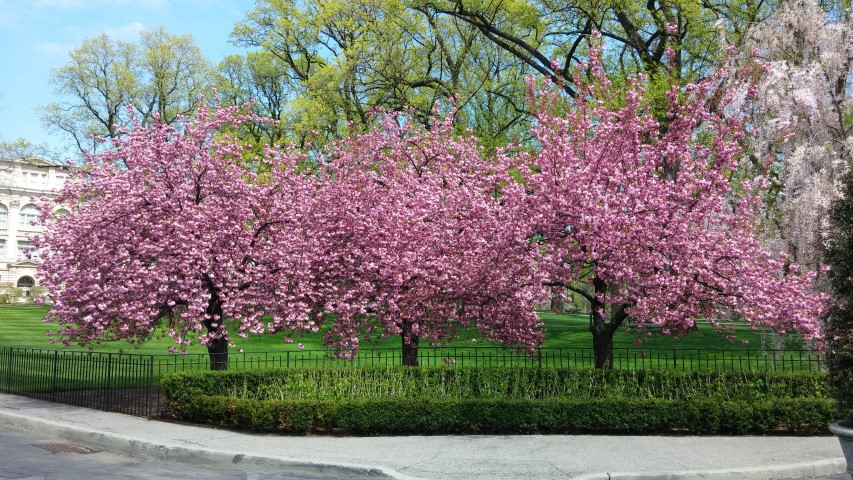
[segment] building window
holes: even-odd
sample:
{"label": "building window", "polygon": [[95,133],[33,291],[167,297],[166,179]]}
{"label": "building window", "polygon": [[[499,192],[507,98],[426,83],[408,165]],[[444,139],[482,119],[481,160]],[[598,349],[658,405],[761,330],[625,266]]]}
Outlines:
{"label": "building window", "polygon": [[37,230],[39,228],[37,224],[39,217],[39,210],[32,204],[27,204],[21,209],[20,214],[20,220],[19,225],[21,229]]}
{"label": "building window", "polygon": [[38,257],[31,243],[32,242],[19,240],[17,243],[17,259],[22,260],[33,259]]}
{"label": "building window", "polygon": [[7,228],[8,210],[8,209],[5,205],[1,204],[0,205],[0,228]]}
{"label": "building window", "polygon": [[0,239],[0,262],[1,260],[2,262],[5,257],[6,249],[6,240]]}
{"label": "building window", "polygon": [[17,287],[20,288],[32,288],[35,284],[35,282],[33,278],[29,276],[24,276],[20,278],[19,278],[17,282]]}
{"label": "building window", "polygon": [[46,176],[36,172],[31,172],[28,177],[28,185],[32,188],[36,189],[40,188],[44,185],[44,181],[46,178]]}

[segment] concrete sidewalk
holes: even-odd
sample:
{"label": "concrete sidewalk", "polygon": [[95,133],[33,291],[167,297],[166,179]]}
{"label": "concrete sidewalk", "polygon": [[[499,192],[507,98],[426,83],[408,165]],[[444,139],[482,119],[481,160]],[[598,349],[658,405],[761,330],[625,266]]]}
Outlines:
{"label": "concrete sidewalk", "polygon": [[250,470],[321,474],[334,478],[457,479],[578,479],[591,480],[644,479],[748,479],[793,478],[835,474],[845,471],[845,464],[838,441],[833,437],[727,437],[524,435],[357,437],[306,436],[300,437],[255,434],[151,420],[0,394],[0,425],[10,425],[59,437],[68,441],[121,453],[198,464],[214,465],[221,464]]}

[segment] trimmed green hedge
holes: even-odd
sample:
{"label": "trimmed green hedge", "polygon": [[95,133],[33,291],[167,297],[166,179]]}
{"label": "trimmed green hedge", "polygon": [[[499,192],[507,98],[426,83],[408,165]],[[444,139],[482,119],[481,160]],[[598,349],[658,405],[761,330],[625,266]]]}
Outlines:
{"label": "trimmed green hedge", "polygon": [[519,433],[643,433],[676,432],[700,434],[824,433],[827,425],[837,417],[836,403],[825,395],[826,373],[773,374],[761,373],[668,372],[485,368],[414,368],[396,367],[371,369],[291,369],[225,372],[187,372],[169,375],[161,381],[171,413],[178,419],[238,428],[287,433],[384,434]]}
{"label": "trimmed green hedge", "polygon": [[184,372],[170,375],[160,383],[173,396],[195,390],[205,394],[262,400],[279,399],[338,399],[403,397],[407,398],[496,399],[596,398],[629,397],[667,399],[712,398],[726,400],[759,400],[767,398],[826,398],[827,376],[824,372],[781,373],[749,372],[740,373],[724,372],[636,371],[622,370],[509,368],[503,367],[413,368],[397,367],[353,368],[260,369],[245,371]]}
{"label": "trimmed green hedge", "polygon": [[668,432],[695,434],[746,434],[785,433],[806,434],[825,433],[828,424],[837,417],[836,403],[829,399],[783,399],[753,403],[716,401],[708,399],[675,400],[625,398],[597,399],[503,400],[406,399],[402,398],[337,400],[258,400],[216,396],[199,396],[183,402],[170,402],[171,411],[181,420],[238,428],[296,434],[439,434],[472,433],[619,433],[642,434]]}

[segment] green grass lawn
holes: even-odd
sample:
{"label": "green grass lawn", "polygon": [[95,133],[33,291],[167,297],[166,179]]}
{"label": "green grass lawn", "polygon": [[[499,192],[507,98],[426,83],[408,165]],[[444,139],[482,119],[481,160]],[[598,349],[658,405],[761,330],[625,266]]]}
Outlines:
{"label": "green grass lawn", "polygon": [[[823,369],[823,360],[819,353],[802,353],[803,343],[798,337],[775,338],[765,329],[752,330],[745,324],[736,325],[737,340],[728,340],[706,323],[680,340],[656,332],[640,347],[636,346],[637,333],[618,331],[614,337],[613,368],[641,369],[714,370],[742,371],[747,370],[763,370],[786,371]],[[594,358],[587,316],[539,312],[547,332],[541,349],[532,356],[514,354],[511,350],[486,342],[455,341],[434,350],[422,342],[419,354],[419,365],[436,366],[448,363],[470,366],[521,366],[592,367]],[[398,337],[362,343],[355,363],[334,360],[331,351],[322,345],[322,334],[295,336],[293,343],[283,342],[283,334],[250,335],[247,339],[235,338],[236,347],[229,350],[229,369],[287,366],[311,367],[326,366],[374,365],[400,365],[401,343]],[[45,332],[57,326],[41,321],[48,311],[47,306],[0,306],[0,347],[19,347],[43,349],[63,349],[59,346],[49,344]],[[120,340],[91,346],[98,353],[122,352],[156,356],[156,379],[169,372],[207,369],[207,350],[198,344],[190,346],[186,355],[173,355],[166,352],[173,340],[162,335],[156,335],[140,346],[135,347]],[[770,352],[774,345],[780,345],[791,352]],[[72,345],[66,351],[85,351],[88,347]],[[470,333],[461,337],[471,339]]]}
{"label": "green grass lawn", "polygon": [[[756,350],[769,347],[770,332],[765,329],[752,330],[742,323],[736,326],[737,340],[728,340],[714,330],[710,325],[700,324],[698,330],[680,339],[674,339],[668,336],[655,333],[641,346],[646,349],[699,349]],[[48,312],[48,306],[16,305],[12,306],[0,306],[0,346],[13,346],[33,348],[58,348],[49,344],[45,332],[56,328],[55,324],[45,323],[41,320]],[[584,315],[559,314],[541,311],[540,315],[546,327],[546,339],[543,348],[592,348],[591,335],[588,329],[588,317]],[[249,352],[265,352],[298,351],[297,343],[302,343],[305,350],[323,350],[322,334],[311,334],[294,337],[294,343],[284,343],[282,334],[266,334],[262,335],[250,335],[247,339],[234,338],[237,348]],[[169,337],[156,335],[137,349],[123,341],[111,342],[94,346],[96,351],[111,352],[122,350],[134,353],[151,354],[165,354],[172,341]],[[618,331],[614,337],[614,348],[636,348],[637,333]],[[400,338],[389,338],[373,343],[363,343],[361,348],[399,348]],[[794,336],[785,338],[784,344],[786,349],[799,349],[803,347],[801,340]],[[475,345],[469,342],[458,340],[450,343],[448,347],[467,348]],[[190,347],[190,353],[205,353],[205,349],[197,344]],[[488,346],[488,343],[479,342],[475,346]],[[73,346],[70,348],[79,349],[83,347]]]}

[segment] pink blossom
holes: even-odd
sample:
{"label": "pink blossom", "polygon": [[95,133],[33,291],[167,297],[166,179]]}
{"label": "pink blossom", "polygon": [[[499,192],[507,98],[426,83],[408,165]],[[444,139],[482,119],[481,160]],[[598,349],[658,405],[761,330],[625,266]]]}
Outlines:
{"label": "pink blossom", "polygon": [[[540,108],[533,133],[539,147],[529,162],[536,167],[524,169],[526,197],[507,197],[507,202],[522,198],[542,248],[541,266],[550,284],[567,287],[591,303],[593,334],[605,338],[630,318],[631,325],[642,333],[649,324],[661,327],[662,333],[680,337],[694,329],[698,320],[709,318],[716,329],[728,330],[714,319],[735,315],[752,325],[799,332],[805,339],[821,339],[820,319],[826,298],[812,290],[814,274],[786,266],[786,260],[763,250],[757,236],[765,181],[762,177],[732,182],[731,172],[741,171],[746,116],[734,114],[745,105],[723,91],[713,112],[707,108],[717,76],[686,87],[687,97],[676,87],[669,92],[670,121],[663,130],[651,113],[642,84],[629,80],[626,93],[616,91],[602,71],[589,83],[576,77],[580,101],[564,105],[565,115],[554,116],[552,107]],[[536,106],[567,102],[557,93],[547,92],[530,101]],[[593,49],[591,62],[601,53]]]}

